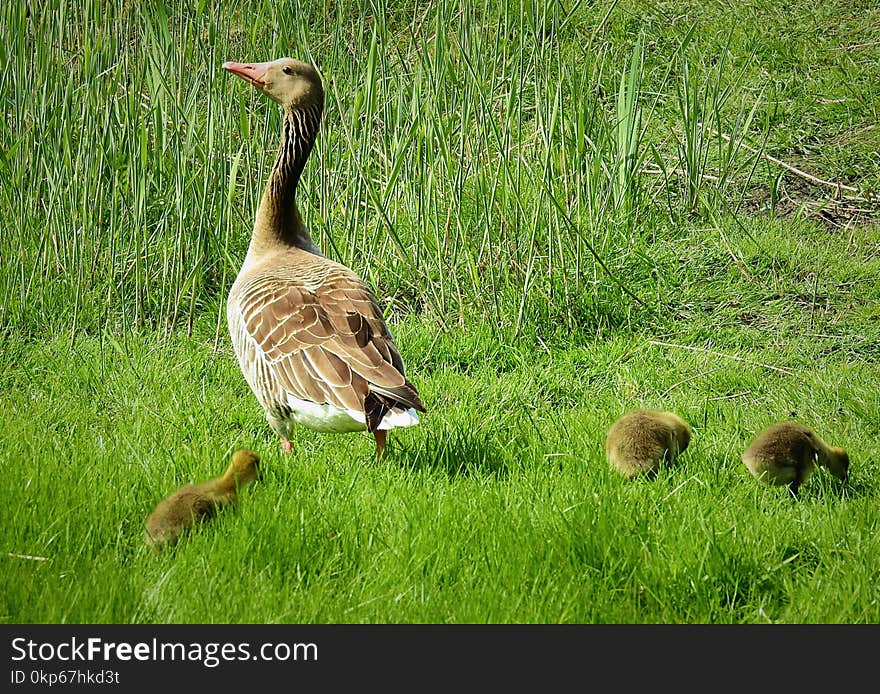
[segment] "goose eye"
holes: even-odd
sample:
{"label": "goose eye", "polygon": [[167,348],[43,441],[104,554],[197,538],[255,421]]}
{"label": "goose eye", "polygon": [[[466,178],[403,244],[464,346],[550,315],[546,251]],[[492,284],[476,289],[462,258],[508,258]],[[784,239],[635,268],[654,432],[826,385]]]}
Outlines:
{"label": "goose eye", "polygon": [[293,70],[290,66],[286,66],[281,69],[284,74],[291,75],[293,74]]}

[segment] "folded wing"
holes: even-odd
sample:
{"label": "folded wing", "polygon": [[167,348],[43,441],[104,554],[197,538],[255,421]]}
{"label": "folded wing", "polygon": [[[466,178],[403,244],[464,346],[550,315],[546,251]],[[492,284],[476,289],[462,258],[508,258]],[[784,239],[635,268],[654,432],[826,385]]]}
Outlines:
{"label": "folded wing", "polygon": [[316,282],[294,281],[280,273],[262,273],[247,280],[234,297],[239,318],[238,330],[231,330],[243,369],[250,369],[249,382],[260,400],[285,394],[316,403],[328,403],[340,408],[364,413],[368,431],[375,431],[389,410],[413,408],[424,412],[424,407],[414,386],[405,378],[402,360],[371,292],[356,276],[345,268],[335,265]]}

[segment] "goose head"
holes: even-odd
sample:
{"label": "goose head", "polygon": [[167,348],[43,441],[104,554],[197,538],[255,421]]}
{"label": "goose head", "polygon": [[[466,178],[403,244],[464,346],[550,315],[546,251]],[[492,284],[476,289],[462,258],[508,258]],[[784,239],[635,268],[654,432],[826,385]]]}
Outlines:
{"label": "goose head", "polygon": [[262,479],[262,475],[259,465],[259,455],[253,451],[246,449],[239,449],[233,455],[227,473],[238,485],[242,486],[254,480],[258,480]]}
{"label": "goose head", "polygon": [[850,464],[849,458],[847,452],[842,448],[829,445],[825,463],[826,468],[836,477],[842,480],[846,480],[848,476],[848,472]]}
{"label": "goose head", "polygon": [[291,58],[282,58],[271,62],[250,63],[224,62],[223,68],[250,83],[271,99],[284,107],[294,109],[316,105],[323,107],[324,92],[321,78],[316,69],[307,63]]}
{"label": "goose head", "polygon": [[677,445],[678,453],[682,453],[688,448],[691,438],[691,432],[687,423],[676,415],[670,413],[671,415],[672,427]]}

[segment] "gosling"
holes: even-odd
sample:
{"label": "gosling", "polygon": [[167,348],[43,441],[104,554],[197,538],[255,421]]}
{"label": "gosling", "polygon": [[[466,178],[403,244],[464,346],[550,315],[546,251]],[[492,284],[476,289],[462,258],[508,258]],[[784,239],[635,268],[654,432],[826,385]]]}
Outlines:
{"label": "gosling", "polygon": [[849,456],[843,448],[828,445],[808,427],[792,420],[770,425],[762,430],[742,454],[742,460],[751,474],[764,483],[777,486],[787,485],[792,495],[797,496],[798,489],[812,473],[816,465],[824,466],[835,476],[842,480],[848,478]]}
{"label": "gosling", "polygon": [[225,473],[221,477],[202,483],[185,485],[161,501],[147,519],[144,534],[145,543],[154,548],[175,543],[182,534],[194,526],[215,516],[223,508],[236,506],[238,499],[238,491],[251,481],[261,479],[258,454],[250,450],[242,449],[235,452]]}
{"label": "gosling", "polygon": [[689,445],[691,434],[688,424],[675,413],[650,410],[635,410],[625,414],[615,421],[608,430],[605,443],[606,455],[610,464],[628,479],[643,474],[655,474],[662,462],[672,463]]}

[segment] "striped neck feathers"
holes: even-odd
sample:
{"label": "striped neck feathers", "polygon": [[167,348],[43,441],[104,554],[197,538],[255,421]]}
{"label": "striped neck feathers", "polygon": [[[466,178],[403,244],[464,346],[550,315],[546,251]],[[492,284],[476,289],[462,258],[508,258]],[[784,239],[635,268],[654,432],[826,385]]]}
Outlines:
{"label": "striped neck feathers", "polygon": [[312,251],[317,251],[301,219],[296,206],[296,193],[301,176],[316,139],[322,114],[322,107],[317,104],[293,108],[285,107],[278,154],[264,191],[256,219],[249,255],[260,255],[264,252],[280,246],[295,246]]}

